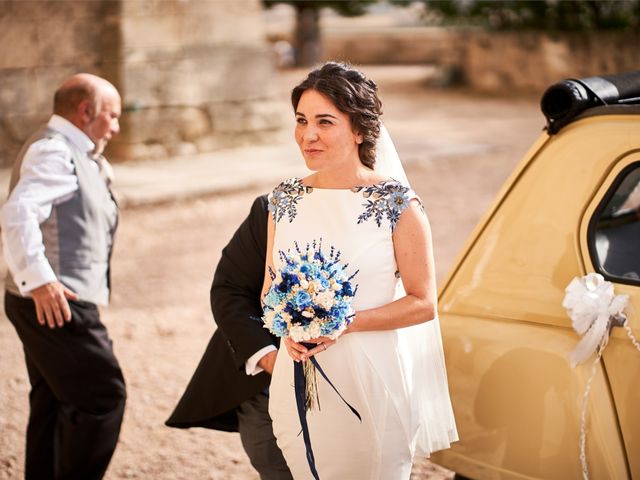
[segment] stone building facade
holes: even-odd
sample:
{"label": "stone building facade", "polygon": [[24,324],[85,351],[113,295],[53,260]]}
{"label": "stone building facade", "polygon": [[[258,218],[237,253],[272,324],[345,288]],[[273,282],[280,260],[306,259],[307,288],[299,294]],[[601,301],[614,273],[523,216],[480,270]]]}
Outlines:
{"label": "stone building facade", "polygon": [[53,90],[66,76],[83,71],[103,76],[115,84],[123,95],[122,133],[109,145],[109,157],[116,160],[161,158],[170,155],[188,155],[263,139],[281,128],[281,100],[277,99],[274,64],[269,46],[265,40],[261,0],[0,0],[0,166],[10,165],[21,143],[51,112]]}

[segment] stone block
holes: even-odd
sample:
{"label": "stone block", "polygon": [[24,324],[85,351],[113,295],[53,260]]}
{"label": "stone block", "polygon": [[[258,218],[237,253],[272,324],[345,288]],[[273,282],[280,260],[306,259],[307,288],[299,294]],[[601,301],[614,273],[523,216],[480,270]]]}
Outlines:
{"label": "stone block", "polygon": [[244,102],[226,102],[213,104],[209,106],[209,111],[214,127],[214,132],[218,134],[239,133],[266,130],[277,130],[283,128],[287,119],[290,118],[290,112],[285,103],[269,100],[252,100]]}
{"label": "stone block", "polygon": [[143,158],[147,151],[146,145],[142,144],[133,144],[122,142],[122,135],[120,135],[113,139],[107,146],[104,152],[105,157],[112,163],[131,161],[139,158]]}
{"label": "stone block", "polygon": [[235,12],[237,5],[244,2],[223,3],[227,8],[222,9],[219,4],[211,4],[209,11],[188,14],[181,19],[181,41],[183,46],[198,45],[232,44],[237,45],[259,45],[263,43],[265,38],[265,26],[260,15],[249,15],[245,10],[241,13]]}
{"label": "stone block", "polygon": [[185,6],[183,4],[188,2],[182,2],[175,0],[126,0],[121,2],[121,12],[124,17],[139,17],[157,15],[165,16],[169,15],[173,16],[181,14],[184,10]]}
{"label": "stone block", "polygon": [[157,62],[131,62],[123,65],[121,75],[125,96],[125,104],[136,104],[143,108],[151,108],[163,106],[182,105],[193,105],[199,103],[201,95],[202,86],[198,79],[197,73],[189,69],[186,61],[173,62],[169,61],[159,61]]}
{"label": "stone block", "polygon": [[108,146],[105,152],[105,156],[111,161],[115,163],[123,161],[142,160],[154,160],[166,158],[168,155],[168,151],[163,145],[156,143],[147,144],[137,143],[132,144],[119,141],[117,136]]}
{"label": "stone block", "polygon": [[202,136],[211,131],[212,127],[210,119],[207,113],[203,109],[199,108],[190,107],[188,108],[181,109],[177,119],[176,120],[176,126],[179,130],[180,136],[185,141],[190,142],[201,136]]}
{"label": "stone block", "polygon": [[168,157],[168,152],[167,147],[160,143],[153,143],[149,144],[146,144],[146,156],[141,158],[148,159],[160,159]]}
{"label": "stone block", "polygon": [[199,152],[208,152],[216,150],[222,148],[222,144],[220,139],[217,135],[213,134],[209,134],[195,139],[193,142]]}
{"label": "stone block", "polygon": [[0,71],[0,111],[3,115],[16,114],[21,115],[35,113],[39,107],[34,93],[36,90],[36,75],[33,69],[5,69]]}
{"label": "stone block", "polygon": [[140,62],[130,63],[123,65],[122,76],[126,99],[126,103],[136,103],[144,107],[173,106],[180,105],[197,106],[213,98],[224,98],[226,94],[223,89],[223,73],[219,67],[218,57],[214,55],[210,57],[194,59],[186,58],[174,61]]}
{"label": "stone block", "polygon": [[12,17],[10,18],[16,19],[15,14],[13,11],[13,2],[8,1],[4,1],[0,10],[0,21],[6,18]]}
{"label": "stone block", "polygon": [[413,28],[402,27],[396,28],[352,30],[348,29],[334,29],[327,31],[323,39],[323,58],[327,60],[334,59],[347,60],[356,64],[441,64],[451,57],[459,57],[460,47],[455,31],[444,31],[438,28],[419,27]]}
{"label": "stone block", "polygon": [[204,152],[225,149],[252,146],[279,141],[279,135],[273,131],[253,131],[249,132],[227,133],[218,133],[212,134],[204,139],[199,139],[197,144],[200,152]]}
{"label": "stone block", "polygon": [[249,99],[257,99],[276,96],[279,92],[277,81],[277,73],[274,67],[274,60],[269,49],[265,46],[256,47],[241,46],[227,49],[222,51],[218,50],[214,64],[223,81],[219,87],[224,95],[221,100],[234,101],[243,101]]}
{"label": "stone block", "polygon": [[89,19],[96,20],[103,11],[103,2],[99,1],[75,0],[43,0],[39,1],[27,0],[13,0],[13,16],[20,18],[24,18],[38,22],[44,20],[59,20],[71,23],[80,20],[85,20]]}
{"label": "stone block", "polygon": [[279,130],[293,124],[293,114],[290,106],[288,102],[272,100],[259,100],[248,103],[248,116],[246,124],[248,131],[268,131]]}
{"label": "stone block", "polygon": [[102,75],[101,71],[89,65],[77,63],[75,64],[56,66],[45,66],[34,69],[33,72],[35,76],[35,84],[33,89],[30,93],[33,97],[35,105],[34,113],[41,113],[45,112],[49,114],[52,112],[53,104],[53,98],[56,88],[67,78],[75,73],[84,72],[90,73],[98,75]]}
{"label": "stone block", "polygon": [[152,15],[148,16],[133,17],[127,16],[121,17],[121,32],[123,45],[126,45],[127,50],[174,50],[179,49],[181,44],[180,39],[181,17]]}
{"label": "stone block", "polygon": [[174,124],[174,117],[168,110],[153,109],[145,109],[134,112],[126,112],[121,119],[121,135],[128,143],[147,143],[178,142],[179,136]]}
{"label": "stone block", "polygon": [[[18,153],[19,153],[20,145],[6,142],[0,137],[0,168],[10,168],[13,164]],[[4,186],[6,189],[7,185]]]}
{"label": "stone block", "polygon": [[262,11],[261,0],[147,0],[124,0],[122,7],[122,14],[128,16],[145,16],[154,14],[165,15],[183,16],[194,15],[207,15],[213,12],[219,17],[223,17],[260,16]]}
{"label": "stone block", "polygon": [[198,149],[194,143],[186,142],[178,142],[180,143],[169,145],[167,148],[168,154],[171,156],[178,156],[176,157],[185,156],[190,156],[198,154]]}
{"label": "stone block", "polygon": [[39,65],[90,64],[97,64],[101,58],[101,28],[96,28],[96,24],[79,20],[73,21],[55,18],[41,20],[38,24],[39,36],[38,47]]}
{"label": "stone block", "polygon": [[0,18],[0,46],[0,69],[11,68],[19,68],[32,67],[38,65],[38,31],[37,24],[28,20],[16,19],[6,16]]}
{"label": "stone block", "polygon": [[193,107],[182,108],[178,107],[160,109],[156,108],[142,109],[137,111],[125,112],[121,120],[122,136],[130,143],[150,143],[154,142],[166,144],[175,143],[185,140],[189,142],[211,131],[211,124],[204,110]]}
{"label": "stone block", "polygon": [[50,111],[37,114],[30,114],[18,115],[14,114],[4,116],[0,121],[1,127],[4,132],[4,138],[9,139],[13,142],[19,145],[23,144],[39,127],[47,122],[50,116]]}
{"label": "stone block", "polygon": [[4,119],[0,118],[0,168],[10,167],[13,163],[21,146],[21,142],[17,142],[9,133],[5,127],[5,123]]}

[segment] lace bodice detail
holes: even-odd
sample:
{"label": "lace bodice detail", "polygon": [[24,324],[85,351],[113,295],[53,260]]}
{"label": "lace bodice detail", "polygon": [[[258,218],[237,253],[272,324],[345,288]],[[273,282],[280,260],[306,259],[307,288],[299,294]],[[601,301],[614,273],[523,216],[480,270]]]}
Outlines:
{"label": "lace bodice detail", "polygon": [[369,186],[359,186],[349,189],[317,189],[304,185],[300,178],[293,178],[284,181],[273,190],[269,197],[269,210],[276,223],[288,218],[289,223],[293,222],[298,213],[298,204],[307,196],[311,195],[316,191],[351,192],[361,203],[361,209],[354,221],[360,223],[372,221],[379,227],[386,225],[393,231],[402,213],[408,206],[411,199],[416,197],[415,193],[408,187],[395,180],[385,180]]}

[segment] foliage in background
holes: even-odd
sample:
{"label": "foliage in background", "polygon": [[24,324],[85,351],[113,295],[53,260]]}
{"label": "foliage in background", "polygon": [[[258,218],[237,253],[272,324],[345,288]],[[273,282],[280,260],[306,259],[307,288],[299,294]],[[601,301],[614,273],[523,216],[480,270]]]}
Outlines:
{"label": "foliage in background", "polygon": [[293,6],[296,10],[303,9],[310,9],[319,10],[323,8],[331,8],[341,15],[346,16],[357,16],[365,13],[367,5],[369,5],[376,2],[378,0],[263,0],[263,4],[268,8],[278,3],[288,4]]}
{"label": "foliage in background", "polygon": [[[474,25],[497,30],[536,30],[581,31],[636,29],[640,28],[640,0],[502,0],[423,0],[429,11],[437,15],[444,24]],[[392,0],[396,4],[408,4],[407,0]]]}

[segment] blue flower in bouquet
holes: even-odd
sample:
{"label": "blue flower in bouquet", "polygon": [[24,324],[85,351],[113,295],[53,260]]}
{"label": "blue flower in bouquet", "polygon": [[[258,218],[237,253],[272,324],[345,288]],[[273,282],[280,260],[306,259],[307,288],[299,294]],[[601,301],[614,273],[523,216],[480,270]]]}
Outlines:
{"label": "blue flower in bouquet", "polygon": [[308,278],[310,277],[317,278],[320,273],[318,266],[313,264],[314,263],[307,262],[303,262],[300,266],[300,272],[302,273]]}
{"label": "blue flower in bouquet", "polygon": [[281,276],[282,276],[283,283],[286,287],[288,292],[293,286],[299,285],[300,281],[298,277],[295,272],[292,272],[287,271],[283,272]]}
{"label": "blue flower in bouquet", "polygon": [[340,292],[342,296],[353,296],[354,293],[351,286],[350,282],[346,282],[342,284],[341,290]]}
{"label": "blue flower in bouquet", "polygon": [[264,300],[263,320],[266,328],[279,337],[289,336],[295,341],[304,341],[323,336],[337,338],[349,325],[354,315],[351,303],[358,288],[351,283],[358,271],[348,276],[347,265],[340,262],[340,253],[332,246],[328,255],[323,254],[321,241],[314,241],[302,251],[296,243],[293,251],[279,251],[279,257],[282,265],[278,272],[272,275],[272,284]]}
{"label": "blue flower in bouquet", "polygon": [[326,321],[322,323],[321,330],[323,336],[327,336],[331,334],[331,332],[339,328],[340,326],[340,319],[342,315],[336,315],[337,312],[334,311],[332,316],[331,314],[326,317]]}
{"label": "blue flower in bouquet", "polygon": [[300,311],[305,310],[311,303],[312,297],[308,292],[303,290],[299,290],[293,297],[292,302],[293,307]]}
{"label": "blue flower in bouquet", "polygon": [[279,304],[281,303],[285,296],[276,289],[271,289],[264,298],[264,301],[265,305],[270,305],[268,306],[274,307]]}
{"label": "blue flower in bouquet", "polygon": [[272,331],[275,335],[279,337],[283,337],[286,334],[288,326],[286,321],[280,316],[276,316],[273,321],[272,326]]}

